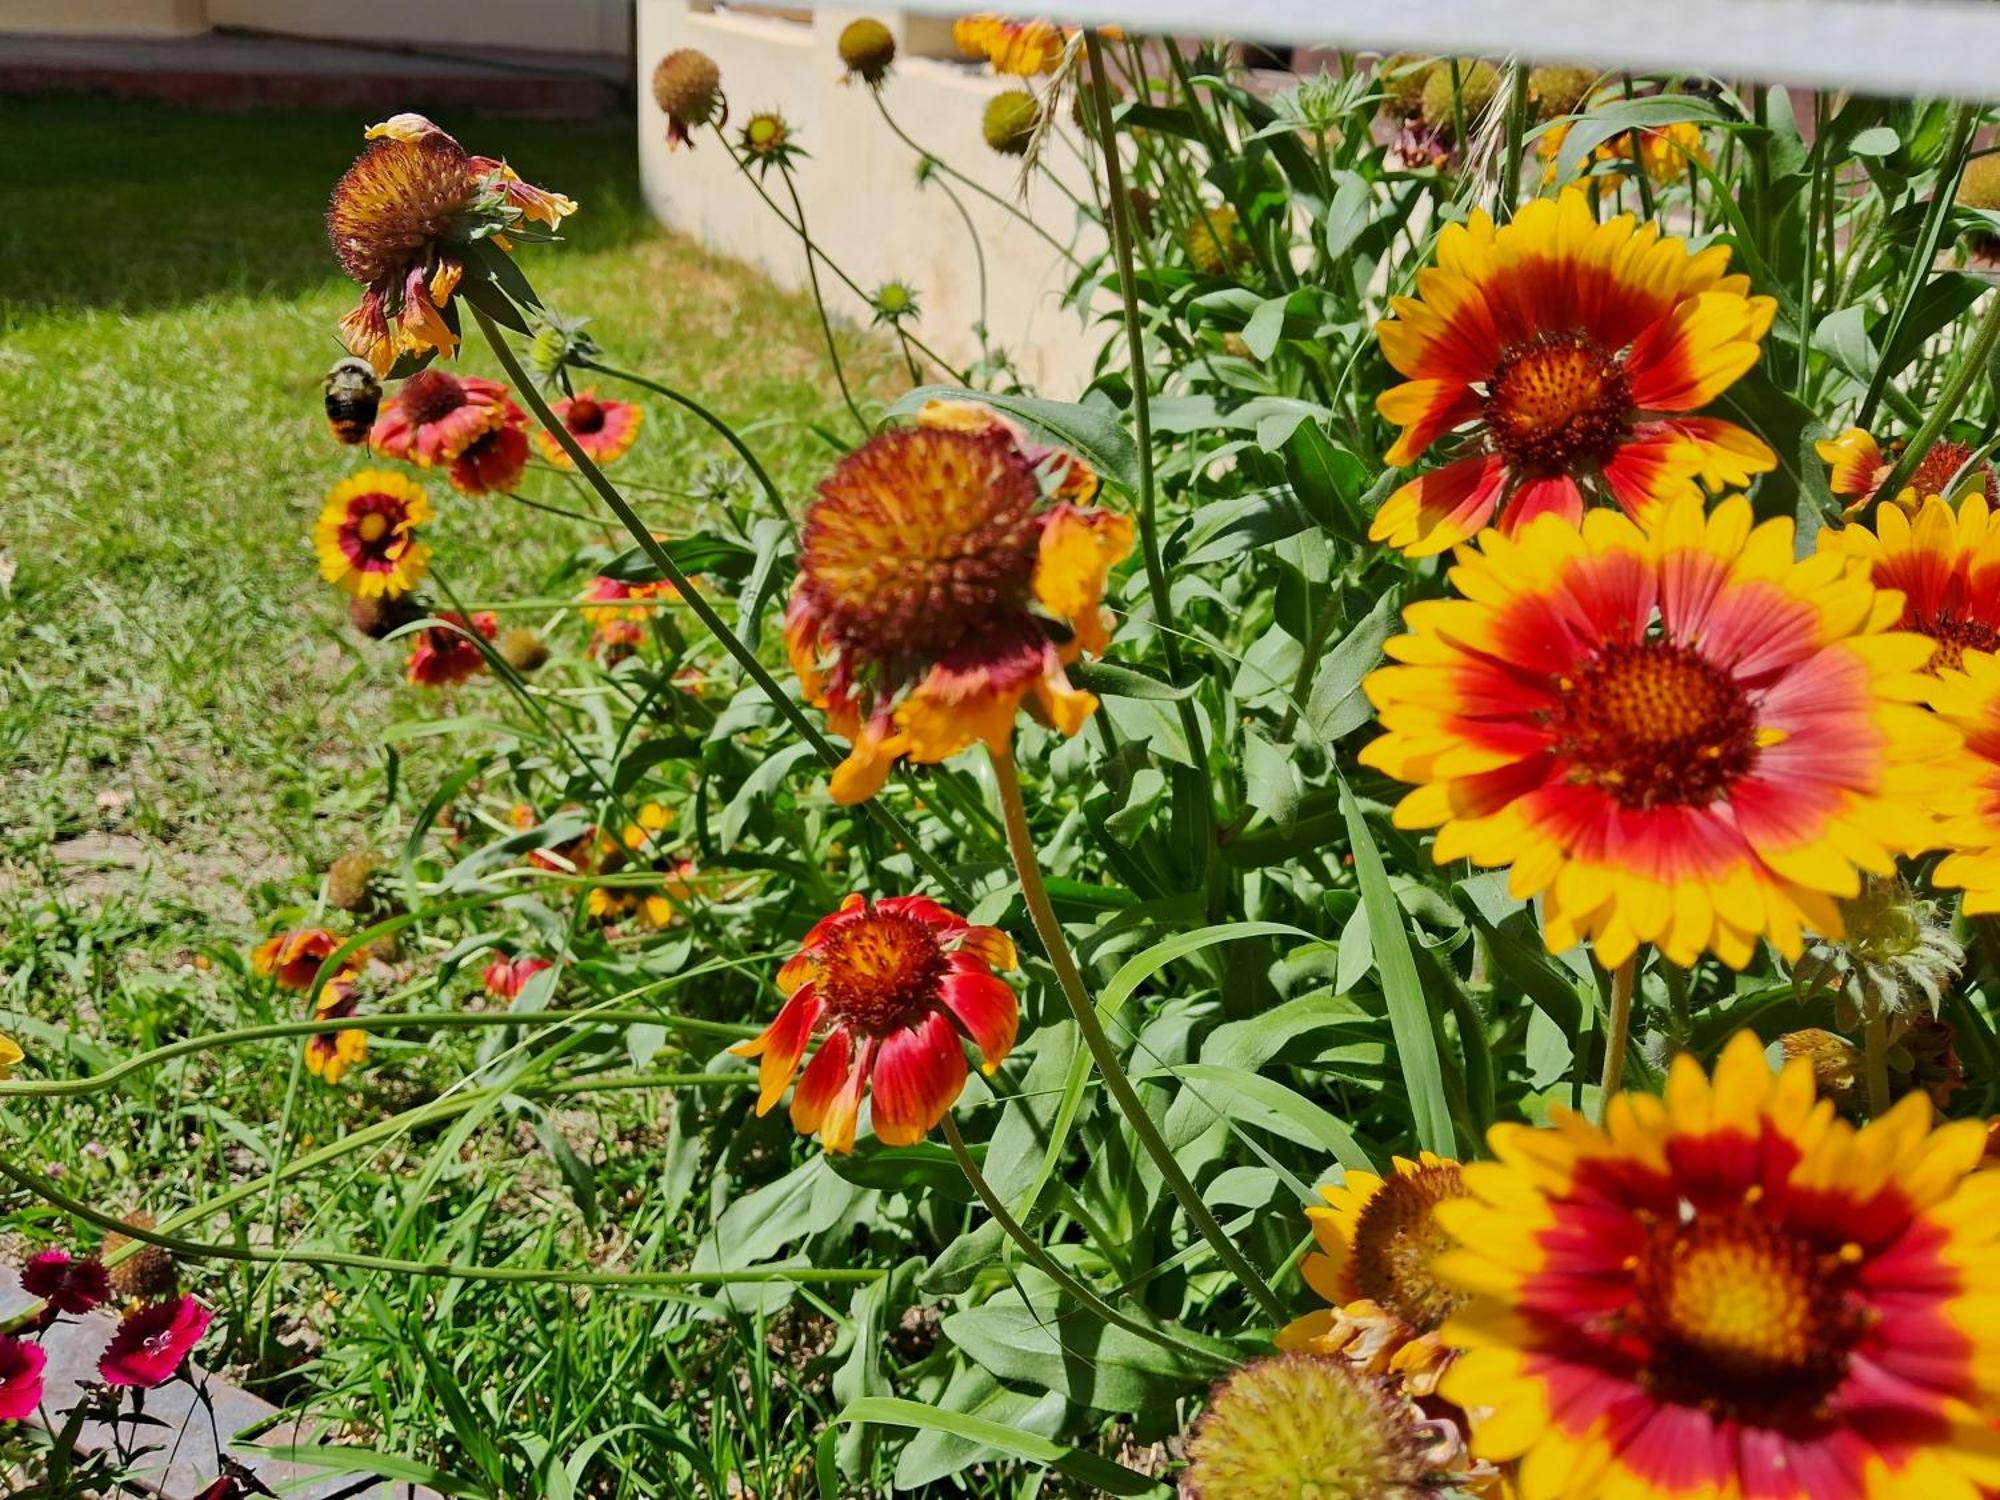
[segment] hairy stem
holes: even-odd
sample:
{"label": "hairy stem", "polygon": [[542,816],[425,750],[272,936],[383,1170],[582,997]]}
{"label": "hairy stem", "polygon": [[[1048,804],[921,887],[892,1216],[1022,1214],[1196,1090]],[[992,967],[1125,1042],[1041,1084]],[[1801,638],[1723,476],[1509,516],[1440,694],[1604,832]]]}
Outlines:
{"label": "hairy stem", "polygon": [[1629,1042],[1638,958],[1636,951],[1613,972],[1609,1014],[1604,1041],[1604,1056],[1601,1080],[1599,1111],[1600,1121],[1621,1085]]}

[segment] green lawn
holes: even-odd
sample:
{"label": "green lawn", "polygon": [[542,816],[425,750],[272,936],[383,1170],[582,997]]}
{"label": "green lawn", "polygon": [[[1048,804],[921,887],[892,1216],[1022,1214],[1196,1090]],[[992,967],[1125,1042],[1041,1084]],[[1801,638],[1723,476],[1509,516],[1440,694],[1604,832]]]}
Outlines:
{"label": "green lawn", "polygon": [[[193,940],[237,941],[265,908],[309,889],[322,865],[356,839],[382,803],[380,730],[399,715],[436,708],[399,683],[400,648],[373,647],[346,628],[337,595],[317,580],[306,534],[326,488],[363,461],[325,436],[318,381],[337,349],[332,327],[354,297],[327,252],[320,215],[331,184],[359,147],[362,120],[309,114],[206,115],[95,100],[0,101],[0,135],[19,144],[0,183],[0,559],[0,757],[0,892],[85,906],[140,890],[150,915],[186,910]],[[551,306],[592,317],[609,354],[629,367],[666,374],[754,433],[792,491],[802,492],[826,450],[803,426],[836,405],[811,307],[654,225],[639,199],[630,124],[556,126],[474,118],[445,121],[479,151],[507,156],[530,180],[564,190],[583,203],[568,244],[522,252]],[[432,477],[438,569],[464,597],[528,593],[588,528],[500,502],[466,500]],[[654,402],[643,439],[619,473],[650,492],[663,530],[681,517],[722,447],[675,408]]]}

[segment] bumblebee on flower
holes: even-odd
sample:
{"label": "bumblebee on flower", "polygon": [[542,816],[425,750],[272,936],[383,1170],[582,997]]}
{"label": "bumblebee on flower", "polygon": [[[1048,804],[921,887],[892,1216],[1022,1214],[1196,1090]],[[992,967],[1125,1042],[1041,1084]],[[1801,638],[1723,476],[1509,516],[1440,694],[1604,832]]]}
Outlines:
{"label": "bumblebee on flower", "polygon": [[1005,754],[1021,707],[1063,735],[1074,735],[1097,707],[1097,698],[1069,683],[1066,666],[1107,646],[1112,627],[1102,604],[1110,570],[1133,546],[1131,519],[1063,497],[1095,493],[1096,477],[1069,455],[1034,449],[1012,424],[971,403],[932,402],[911,426],[887,429],[847,456],[823,485],[806,518],[799,574],[787,614],[786,643],[807,697],[854,746],[831,780],[835,800],[853,804],[876,794],[898,758],[934,764],[978,743]]}

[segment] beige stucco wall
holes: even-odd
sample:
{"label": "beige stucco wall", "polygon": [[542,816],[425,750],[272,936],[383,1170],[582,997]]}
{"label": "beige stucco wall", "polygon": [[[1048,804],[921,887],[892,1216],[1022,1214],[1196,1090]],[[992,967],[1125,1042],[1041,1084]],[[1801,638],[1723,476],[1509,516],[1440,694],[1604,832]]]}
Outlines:
{"label": "beige stucco wall", "polygon": [[410,44],[496,46],[595,53],[623,53],[629,39],[632,0],[206,0],[211,23],[327,38],[361,38]]}
{"label": "beige stucco wall", "polygon": [[[693,8],[688,0],[639,0],[640,156],[645,197],[659,218],[725,253],[752,262],[790,288],[805,285],[805,254],[796,236],[777,221],[710,133],[698,135],[695,149],[666,150],[664,117],[651,98],[650,76],[657,59],[679,46],[699,47],[719,63],[733,131],[760,109],[781,112],[809,155],[795,174],[811,232],[864,289],[894,278],[915,286],[923,313],[916,332],[950,358],[968,362],[977,355],[978,276],[965,225],[936,186],[918,187],[913,153],[890,133],[864,87],[844,84],[835,44],[845,23],[864,13],[879,17],[916,50],[946,51],[947,36],[936,22],[907,22],[895,12],[821,8],[809,23]],[[1027,383],[1053,397],[1073,397],[1088,378],[1096,337],[1060,301],[1068,270],[1046,243],[1000,208],[958,187],[987,251],[987,322],[992,338],[1009,352]],[[954,63],[916,55],[904,44],[883,96],[893,116],[920,145],[1010,200],[1017,189],[1018,161],[991,153],[980,135],[985,99],[1009,84]],[[1027,211],[1067,241],[1076,211],[1051,185],[1036,182],[1026,202]],[[870,307],[823,273],[831,307],[857,323],[870,320]],[[1060,144],[1048,158],[1081,197],[1090,192],[1075,154]],[[782,199],[782,183],[773,175],[769,190]]]}
{"label": "beige stucco wall", "polygon": [[0,33],[133,35],[184,35],[204,31],[210,24],[205,0],[0,0]]}

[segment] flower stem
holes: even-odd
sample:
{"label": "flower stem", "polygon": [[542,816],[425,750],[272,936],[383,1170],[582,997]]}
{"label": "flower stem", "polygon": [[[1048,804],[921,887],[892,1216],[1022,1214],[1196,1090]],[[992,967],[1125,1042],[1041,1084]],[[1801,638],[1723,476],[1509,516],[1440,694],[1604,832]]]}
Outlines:
{"label": "flower stem", "polygon": [[1613,972],[1609,1014],[1604,1041],[1605,1048],[1600,1090],[1599,1117],[1601,1121],[1621,1084],[1629,1042],[1638,957],[1636,951]]}
{"label": "flower stem", "polygon": [[1996,345],[2000,340],[2000,294],[1992,294],[1971,345],[1965,350],[1919,429],[1909,440],[1894,467],[1875,492],[1882,497],[1895,497],[1942,433],[1976,380],[1986,373]]}
{"label": "flower stem", "polygon": [[1869,1006],[1863,1022],[1863,1035],[1866,1091],[1871,1119],[1879,1119],[1889,1110],[1891,1102],[1887,1057],[1888,1047],[1888,1032],[1886,1015],[1880,1003]]}
{"label": "flower stem", "polygon": [[1177,1354],[1189,1354],[1218,1367],[1226,1363],[1220,1356],[1121,1313],[1049,1255],[1042,1245],[1020,1224],[985,1178],[963,1141],[952,1115],[948,1111],[942,1121],[943,1132],[953,1155],[969,1184],[1004,1232],[1020,1247],[1025,1257],[1077,1303],[1108,1323]]}
{"label": "flower stem", "polygon": [[679,390],[643,376],[586,359],[582,366],[600,374],[653,392],[679,404],[696,416],[724,438],[749,468],[770,501],[776,514],[790,525],[792,520],[782,494],[761,462],[734,429],[703,404]]}
{"label": "flower stem", "polygon": [[[816,257],[808,250],[806,262],[810,291],[842,399],[864,436],[870,432],[871,424],[858,407],[848,384],[819,279]],[[805,234],[806,221],[802,203],[789,167],[780,162],[779,172],[791,201],[802,238]]]}
{"label": "flower stem", "polygon": [[1143,1147],[1203,1238],[1274,1322],[1284,1321],[1284,1310],[1270,1286],[1229,1239],[1174,1156],[1124,1070],[1096,1012],[1047,893],[1032,835],[1011,750],[990,751],[1007,839],[1028,911],[1081,1035],[1105,1083]]}
{"label": "flower stem", "polygon": [[[467,302],[485,337],[525,403],[568,455],[576,469],[605,502],[707,630],[720,642],[788,723],[830,767],[844,759],[784,690],[759,658],[726,623],[654,535],[618,489],[606,477],[552,410],[490,316],[476,305]],[[955,903],[962,906],[973,904],[971,895],[877,797],[866,802],[867,811]]]}

